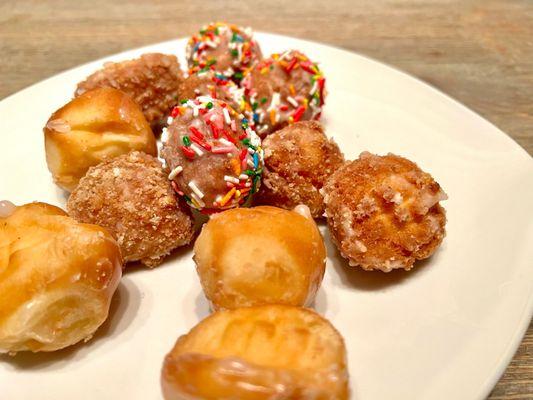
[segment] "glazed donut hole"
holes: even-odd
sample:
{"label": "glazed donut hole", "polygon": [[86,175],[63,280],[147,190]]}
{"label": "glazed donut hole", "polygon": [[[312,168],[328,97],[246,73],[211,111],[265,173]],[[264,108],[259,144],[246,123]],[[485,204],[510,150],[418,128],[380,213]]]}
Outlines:
{"label": "glazed donut hole", "polygon": [[316,121],[301,121],[288,126],[266,137],[263,142],[265,164],[262,183],[254,203],[274,206],[287,209],[291,209],[300,204],[306,205],[314,218],[322,218],[324,211],[324,203],[321,191],[324,184],[331,174],[343,164],[344,158],[338,146],[333,140],[326,137],[322,125]]}
{"label": "glazed donut hole", "polygon": [[199,323],[187,334],[180,337],[173,348],[165,358],[161,376],[163,395],[166,400],[183,399],[251,399],[256,400],[309,398],[314,399],[347,400],[349,396],[345,346],[342,337],[328,321],[310,309],[283,305],[266,305],[216,312]]}
{"label": "glazed donut hole", "polygon": [[122,259],[119,246],[107,230],[99,226],[79,223],[57,207],[43,203],[32,203],[17,207],[12,203],[2,200],[0,208],[0,269],[2,273],[0,281],[0,352],[13,354],[20,351],[45,352],[58,350],[90,339],[99,326],[107,319],[111,300],[122,274]]}
{"label": "glazed donut hole", "polygon": [[210,219],[204,226],[194,245],[194,259],[204,292],[213,309],[231,309],[241,307],[273,303],[301,306],[310,305],[313,301],[322,281],[325,269],[326,252],[322,237],[306,206],[300,206],[294,211],[266,206],[249,208],[238,208],[214,215]]}
{"label": "glazed donut hole", "polygon": [[188,207],[178,200],[159,161],[155,157],[139,152],[133,152],[105,162],[90,168],[86,176],[81,179],[78,186],[69,197],[67,206],[69,214],[79,221],[96,224],[107,228],[117,239],[126,262],[138,261],[151,268],[159,265],[172,250],[190,243],[193,237],[193,221]]}
{"label": "glazed donut hole", "polygon": [[365,270],[377,270],[388,272],[394,269],[411,270],[415,261],[430,257],[437,250],[445,235],[446,212],[438,202],[448,198],[440,186],[429,174],[423,171],[414,163],[402,157],[391,154],[380,156],[364,152],[357,160],[348,162],[331,175],[323,189],[328,225],[333,240],[342,255],[353,266],[359,266]]}
{"label": "glazed donut hole", "polygon": [[68,103],[52,114],[44,128],[46,159],[48,167],[56,184],[68,191],[72,191],[91,166],[95,166],[101,162],[134,150],[142,151],[152,155],[157,155],[156,140],[138,105],[126,94],[118,90],[110,88],[101,88],[86,92]]}

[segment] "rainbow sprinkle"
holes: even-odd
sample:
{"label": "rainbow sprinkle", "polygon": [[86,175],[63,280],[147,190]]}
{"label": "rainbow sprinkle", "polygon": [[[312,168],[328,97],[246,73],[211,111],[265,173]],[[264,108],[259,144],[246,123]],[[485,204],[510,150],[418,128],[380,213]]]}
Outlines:
{"label": "rainbow sprinkle", "polygon": [[[253,38],[253,34],[250,28],[243,29],[235,25],[221,22],[216,22],[202,27],[198,34],[191,37],[188,42],[186,51],[187,59],[189,63],[189,73],[205,72],[211,70],[217,71],[220,75],[233,79],[238,82],[242,79],[244,70],[252,66],[256,60],[261,59],[261,53],[258,44]],[[219,61],[213,55],[215,49],[220,46],[227,46],[228,55],[231,62],[231,66],[220,65]]]}
{"label": "rainbow sprinkle", "polygon": [[[320,119],[325,97],[325,78],[317,64],[310,61],[308,57],[298,51],[293,50],[282,53],[276,53],[267,59],[260,61],[255,67],[248,69],[241,84],[244,89],[244,94],[249,105],[247,113],[258,135],[266,135],[273,129],[302,120]],[[286,85],[271,93],[268,97],[264,96],[260,97],[254,85],[256,79],[262,80],[266,76],[276,70],[286,74]],[[300,80],[307,81],[308,85],[301,88]],[[298,79],[300,89],[296,90],[294,85]]]}
{"label": "rainbow sprinkle", "polygon": [[[227,77],[215,71],[210,70],[205,72],[195,72],[186,79],[192,78],[192,83],[194,86],[194,91],[195,97],[202,96],[208,96],[214,99],[221,100],[228,103],[234,108],[245,111],[247,106],[244,95],[244,89],[240,88],[236,83]],[[229,114],[226,117],[227,111],[225,111],[224,116],[228,125],[231,121]],[[172,121],[172,114],[169,118],[169,125]],[[178,111],[178,116],[181,111]]]}
{"label": "rainbow sprinkle", "polygon": [[[257,190],[262,172],[264,157],[260,138],[251,127],[247,118],[242,114],[234,110],[229,104],[208,96],[200,96],[183,102],[171,112],[171,123],[177,123],[176,119],[183,118],[187,123],[186,131],[182,129],[174,130],[169,125],[165,130],[164,150],[178,151],[183,154],[181,165],[171,165],[175,157],[168,157],[167,162],[172,170],[169,175],[173,187],[177,194],[182,196],[191,207],[207,213],[242,205]],[[190,176],[185,170],[194,171],[196,160],[209,154],[219,156],[222,165],[228,161],[230,168],[230,173],[223,176],[223,183],[224,191],[211,198],[206,193],[212,192],[212,188],[202,188],[198,180],[186,180],[183,176]],[[229,125],[237,122],[242,132],[237,139],[237,134],[229,130]],[[177,146],[170,146],[170,143],[177,143]],[[174,110],[179,107],[179,111]]]}

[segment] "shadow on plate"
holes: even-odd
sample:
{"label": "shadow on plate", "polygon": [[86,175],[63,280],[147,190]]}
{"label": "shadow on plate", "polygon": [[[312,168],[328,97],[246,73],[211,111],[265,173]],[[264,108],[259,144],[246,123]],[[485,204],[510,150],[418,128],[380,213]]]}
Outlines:
{"label": "shadow on plate", "polygon": [[111,302],[108,318],[95,333],[92,339],[85,343],[82,341],[72,346],[53,352],[40,352],[36,353],[26,352],[20,352],[14,356],[10,356],[6,354],[0,354],[0,363],[9,363],[14,369],[32,370],[59,369],[66,363],[75,360],[79,360],[83,358],[99,347],[110,341],[114,337],[119,336],[131,323],[134,319],[140,306],[141,294],[138,288],[129,280],[120,283],[114,296]]}
{"label": "shadow on plate", "polygon": [[[191,244],[178,248],[171,252],[171,254],[165,258],[159,266],[155,267],[156,269],[165,268],[171,267],[173,263],[181,260],[185,257],[189,257],[192,264],[194,264],[192,260],[192,242]],[[148,271],[151,269],[136,261],[134,262],[127,263],[124,271],[124,275],[127,276],[138,273],[139,272]]]}
{"label": "shadow on plate", "polygon": [[308,307],[313,309],[318,313],[322,315],[325,315],[327,310],[328,310],[328,304],[327,299],[328,297],[323,286],[321,286],[318,291],[316,296],[314,300]]}
{"label": "shadow on plate", "polygon": [[66,206],[70,193],[67,191],[56,185],[55,185],[57,197],[58,198],[61,200],[62,204],[61,203],[61,208],[66,211]]}
{"label": "shadow on plate", "polygon": [[[213,311],[210,306],[209,302],[205,296],[204,292],[200,288],[200,290],[197,294],[195,301],[195,314],[198,319],[198,322],[210,315]],[[322,315],[326,313],[328,307],[327,302],[327,295],[323,287],[320,287],[314,300],[308,307],[313,309],[317,312]]]}
{"label": "shadow on plate", "polygon": [[201,290],[200,290],[197,295],[195,301],[195,308],[194,310],[196,315],[198,319],[198,321],[200,321],[207,317],[212,311],[209,302],[205,296],[203,291]]}
{"label": "shadow on plate", "polygon": [[416,262],[412,270],[408,271],[402,270],[396,270],[386,273],[379,271],[366,271],[358,267],[354,267],[349,265],[347,260],[342,257],[339,251],[332,241],[328,229],[322,230],[327,250],[328,257],[336,272],[336,276],[333,277],[334,283],[338,285],[340,279],[340,284],[343,286],[365,291],[374,291],[388,288],[399,284],[403,284],[407,281],[419,276],[423,271],[427,270],[426,266],[436,257],[439,251],[434,256],[427,259]]}

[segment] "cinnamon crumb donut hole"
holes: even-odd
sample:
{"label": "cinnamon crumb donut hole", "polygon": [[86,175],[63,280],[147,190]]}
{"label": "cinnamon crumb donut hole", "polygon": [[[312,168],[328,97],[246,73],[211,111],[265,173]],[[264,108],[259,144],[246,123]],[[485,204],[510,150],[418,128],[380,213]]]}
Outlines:
{"label": "cinnamon crumb donut hole", "polygon": [[411,270],[415,261],[430,257],[441,243],[445,235],[445,211],[438,202],[447,199],[447,196],[432,176],[420,169],[415,163],[396,155],[377,156],[364,151],[357,160],[345,164],[330,177],[323,189],[328,224],[333,240],[339,249],[342,256],[347,259],[352,266],[359,266],[365,270],[379,270],[386,272],[396,269]]}
{"label": "cinnamon crumb donut hole", "polygon": [[300,204],[308,206],[314,218],[320,218],[324,212],[324,203],[320,190],[329,176],[344,163],[344,156],[337,145],[333,140],[326,137],[322,125],[315,121],[301,121],[288,126],[266,137],[263,142],[265,168],[263,172],[263,183],[257,196],[257,203],[274,206],[287,209],[291,209]]}
{"label": "cinnamon crumb donut hole", "polygon": [[70,216],[81,222],[97,224],[108,229],[118,241],[125,261],[138,261],[149,267],[156,267],[174,249],[189,243],[193,236],[193,221],[187,206],[178,202],[160,162],[155,157],[139,152],[132,152],[90,168],[86,176],[81,179],[79,184],[69,197],[67,207]]}
{"label": "cinnamon crumb donut hole", "polygon": [[103,87],[110,87],[121,90],[127,94],[141,107],[146,119],[154,130],[158,131],[163,124],[170,110],[178,102],[179,87],[183,79],[183,74],[177,56],[157,53],[146,53],[136,59],[117,62],[108,62],[104,64],[103,68],[95,72],[79,83],[75,92],[76,97],[92,89]]}

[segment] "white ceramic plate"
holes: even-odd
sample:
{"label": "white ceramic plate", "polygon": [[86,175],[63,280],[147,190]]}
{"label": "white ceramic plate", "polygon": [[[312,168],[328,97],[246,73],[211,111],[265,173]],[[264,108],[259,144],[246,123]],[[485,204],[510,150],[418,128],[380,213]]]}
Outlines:
{"label": "white ceramic plate", "polygon": [[[532,315],[533,219],[533,160],[516,143],[487,121],[424,83],[365,57],[315,43],[267,34],[256,34],[265,54],[296,47],[320,62],[327,77],[329,93],[323,119],[328,135],[334,136],[347,158],[354,159],[363,150],[379,153],[393,152],[410,158],[435,177],[450,196],[444,205],[448,213],[447,236],[439,252],[410,272],[370,273],[348,267],[331,243],[327,232],[322,225],[329,253],[326,275],[315,308],[329,318],[346,339],[353,399],[481,399],[488,394],[515,352]],[[208,307],[201,290],[189,249],[172,255],[162,266],[154,270],[135,269],[126,273],[113,303],[111,317],[90,342],[51,354],[23,354],[0,357],[0,397],[4,399],[160,399],[159,375],[163,358],[176,339],[208,314]],[[45,164],[42,128],[51,113],[70,99],[77,82],[101,66],[102,59],[50,78],[0,102],[0,196],[20,204],[37,200],[65,206],[65,195],[54,186]],[[185,40],[176,40],[112,56],[109,60],[125,60],[149,51],[175,53],[183,60]]]}

